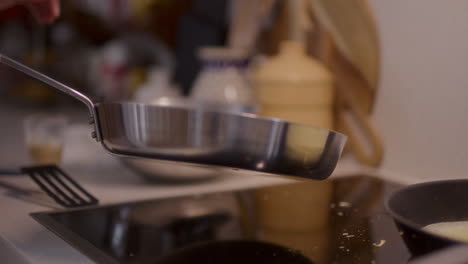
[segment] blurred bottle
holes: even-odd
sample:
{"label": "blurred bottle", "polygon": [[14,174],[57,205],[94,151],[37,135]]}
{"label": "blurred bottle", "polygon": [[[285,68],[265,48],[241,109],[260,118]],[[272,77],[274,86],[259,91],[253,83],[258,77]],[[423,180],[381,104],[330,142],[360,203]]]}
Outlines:
{"label": "blurred bottle", "polygon": [[100,53],[96,59],[95,64],[96,69],[94,79],[97,90],[96,93],[103,97],[106,100],[113,101],[125,99],[128,97],[129,89],[127,86],[128,62],[128,54],[126,46],[121,41],[117,40],[109,43],[102,48]]}
{"label": "blurred bottle", "polygon": [[281,118],[286,120],[329,129],[333,127],[333,103],[334,93],[332,77],[331,73],[320,63],[306,54],[305,46],[302,42],[289,40],[282,43],[279,54],[267,60],[257,68],[253,77],[259,103],[262,109],[261,114],[265,116]]}
{"label": "blurred bottle", "polygon": [[171,84],[170,79],[170,71],[168,68],[160,67],[155,66],[149,69],[147,80],[143,85],[139,87],[134,97],[134,101],[144,103],[160,102],[167,99],[172,100],[170,99],[179,98],[182,96],[179,89],[178,89]]}
{"label": "blurred bottle", "polygon": [[[253,80],[258,98],[260,115],[279,118],[292,122],[330,129],[333,127],[333,108],[334,92],[332,75],[320,62],[307,55],[304,40],[305,29],[304,18],[305,2],[298,0],[288,0],[289,17],[292,21],[288,40],[282,42],[277,55],[267,59],[254,71]],[[329,206],[331,201],[333,188],[330,181],[308,181],[284,185],[263,188],[256,191],[257,223],[263,239],[300,250],[315,261],[324,262],[328,255],[329,249]],[[303,148],[313,149],[321,147],[308,135],[295,134],[286,140],[294,141]],[[311,247],[317,247],[317,251],[310,251]]]}
{"label": "blurred bottle", "polygon": [[200,50],[199,56],[203,63],[203,66],[195,81],[191,96],[194,100],[215,103],[240,104],[253,106],[255,103],[255,96],[247,77],[246,73],[248,62],[247,53],[242,50],[217,47],[205,47]]}
{"label": "blurred bottle", "polygon": [[[279,118],[289,121],[325,128],[331,129],[333,125],[333,89],[331,75],[325,67],[307,56],[304,45],[300,42],[294,41],[286,41],[282,43],[280,53],[260,66],[254,75],[254,81],[258,96],[260,115]],[[307,181],[284,185],[263,188],[256,191],[256,199],[258,218],[258,223],[262,238],[268,241],[281,244],[301,251],[314,260],[322,261],[327,258],[329,250],[328,234],[329,206],[331,202],[333,188],[331,181]],[[294,141],[303,148],[314,149],[321,147],[307,135],[295,134],[286,140]],[[312,246],[318,250],[311,251]]]}

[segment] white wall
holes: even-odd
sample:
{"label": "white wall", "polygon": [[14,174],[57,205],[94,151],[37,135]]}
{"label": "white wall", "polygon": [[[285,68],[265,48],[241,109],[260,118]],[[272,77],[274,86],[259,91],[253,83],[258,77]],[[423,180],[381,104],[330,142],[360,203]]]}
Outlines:
{"label": "white wall", "polygon": [[383,134],[386,146],[386,154],[383,169],[398,175],[421,178],[449,178],[468,177],[468,132],[468,0],[369,0],[374,10],[382,47],[382,62],[381,83],[374,115],[374,119]]}

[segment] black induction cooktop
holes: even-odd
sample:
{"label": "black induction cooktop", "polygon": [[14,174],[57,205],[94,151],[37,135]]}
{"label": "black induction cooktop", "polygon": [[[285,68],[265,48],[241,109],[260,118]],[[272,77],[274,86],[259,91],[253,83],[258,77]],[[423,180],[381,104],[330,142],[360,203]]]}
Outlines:
{"label": "black induction cooktop", "polygon": [[[277,230],[270,225],[261,223],[259,214],[264,213],[259,206],[258,194],[263,192],[257,189],[153,200],[69,210],[38,213],[33,213],[32,217],[84,254],[98,263],[280,263],[361,263],[390,264],[407,263],[411,257],[403,242],[400,234],[390,216],[384,211],[383,202],[386,196],[400,186],[371,176],[357,176],[330,180],[330,195],[324,208],[306,206],[302,209],[326,220],[316,228],[295,228],[298,222],[294,215],[283,215],[280,211],[277,216],[286,219],[286,224]],[[287,202],[292,206],[298,206],[297,196],[286,196]]]}

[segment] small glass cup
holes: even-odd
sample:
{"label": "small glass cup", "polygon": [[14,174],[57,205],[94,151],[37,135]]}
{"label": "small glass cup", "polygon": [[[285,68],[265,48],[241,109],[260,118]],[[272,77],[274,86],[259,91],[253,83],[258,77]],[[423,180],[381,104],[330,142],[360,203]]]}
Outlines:
{"label": "small glass cup", "polygon": [[24,126],[26,145],[28,149],[30,157],[33,163],[37,165],[52,164],[59,164],[61,161],[62,153],[64,142],[64,135],[67,124],[67,118],[61,115],[41,114],[32,115],[24,119]]}

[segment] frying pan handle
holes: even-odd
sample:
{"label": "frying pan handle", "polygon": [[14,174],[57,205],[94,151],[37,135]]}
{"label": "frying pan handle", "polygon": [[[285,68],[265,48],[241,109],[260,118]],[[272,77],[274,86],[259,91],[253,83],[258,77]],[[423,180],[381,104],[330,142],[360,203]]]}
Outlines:
{"label": "frying pan handle", "polygon": [[408,262],[410,264],[438,264],[442,263],[447,264],[466,264],[468,260],[468,246],[464,244],[458,245],[439,250],[433,253],[428,254],[416,259],[416,260]]}
{"label": "frying pan handle", "polygon": [[86,96],[80,92],[43,74],[6,56],[0,54],[0,62],[3,64],[22,72],[51,86],[79,100],[85,104],[88,108],[93,115],[94,104],[91,99]]}
{"label": "frying pan handle", "polygon": [[0,54],[0,63],[22,72],[49,85],[79,100],[84,103],[87,107],[90,113],[91,117],[90,123],[94,123],[96,132],[92,134],[96,139],[96,140],[100,141],[100,132],[98,127],[97,112],[94,103],[90,98],[78,91],[66,85],[43,74],[25,65],[2,54]]}

